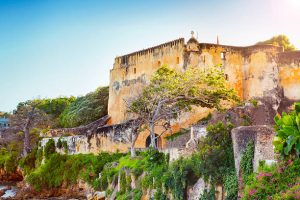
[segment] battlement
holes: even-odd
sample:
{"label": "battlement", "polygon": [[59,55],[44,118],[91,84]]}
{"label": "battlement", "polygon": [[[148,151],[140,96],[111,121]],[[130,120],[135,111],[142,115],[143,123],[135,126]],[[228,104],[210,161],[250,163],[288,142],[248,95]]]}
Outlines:
{"label": "battlement", "polygon": [[299,66],[300,68],[300,51],[290,51],[288,52],[283,52],[279,54],[278,55],[278,62],[279,64],[284,65],[293,63]]}
{"label": "battlement", "polygon": [[252,52],[259,51],[263,51],[280,53],[283,52],[283,48],[278,46],[270,45],[266,44],[260,45],[242,46],[237,46],[225,45],[210,43],[199,43],[199,49],[207,49],[216,48],[220,47],[224,49],[225,52],[240,52],[246,55],[247,55]]}
{"label": "battlement", "polygon": [[163,52],[165,48],[177,48],[181,47],[183,48],[185,44],[184,38],[181,38],[171,41],[152,47],[138,51],[128,54],[121,56],[115,58],[115,64],[114,68],[117,67],[128,67],[135,64],[139,58],[139,57],[146,56],[154,56],[154,57],[158,56],[160,52]]}

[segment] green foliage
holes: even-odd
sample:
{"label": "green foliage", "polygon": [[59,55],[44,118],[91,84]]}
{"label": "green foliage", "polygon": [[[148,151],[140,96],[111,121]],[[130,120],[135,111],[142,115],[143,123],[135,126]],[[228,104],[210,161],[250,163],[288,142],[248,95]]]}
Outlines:
{"label": "green foliage", "polygon": [[56,146],[57,146],[58,149],[61,149],[63,147],[62,143],[61,138],[59,138]]}
{"label": "green foliage", "polygon": [[251,99],[249,100],[255,108],[256,107],[258,106],[258,101],[255,99]]}
{"label": "green foliage", "polygon": [[270,39],[265,41],[259,42],[256,44],[267,44],[279,46],[284,48],[285,51],[291,51],[296,50],[295,46],[294,45],[290,43],[289,38],[285,35],[277,35],[279,36],[275,36]]}
{"label": "green foliage", "polygon": [[199,200],[215,200],[215,189],[214,187],[209,190],[205,189],[203,193],[200,197]]}
{"label": "green foliage", "polygon": [[51,119],[53,123],[53,127],[61,127],[60,120],[59,122],[59,117],[68,106],[75,101],[76,98],[72,96],[70,97],[61,97],[50,99],[51,98],[45,99],[37,99],[29,101],[26,102],[30,102],[33,103],[38,106],[37,107],[37,108],[43,111],[50,116]]}
{"label": "green foliage", "polygon": [[79,97],[66,108],[60,116],[60,122],[63,127],[74,127],[82,125],[85,125],[94,121],[106,115],[107,114],[108,98],[108,87],[101,87],[96,90],[96,91],[89,93],[85,96]]}
{"label": "green foliage", "polygon": [[174,139],[189,132],[189,129],[179,129],[181,130],[171,135],[166,136],[165,139],[173,141]]}
{"label": "green foliage", "polygon": [[180,158],[180,159],[175,161],[171,163],[165,175],[165,186],[172,195],[174,199],[179,200],[183,200],[185,195],[186,190],[188,185],[188,181],[192,181],[194,184],[195,180],[193,171],[193,160],[191,159],[187,159]]}
{"label": "green foliage", "polygon": [[250,142],[249,141],[245,150],[242,155],[242,157],[240,163],[240,169],[243,175],[243,178],[244,182],[247,182],[249,175],[251,175],[253,172],[253,168],[254,150],[254,143],[255,142],[251,141]]}
{"label": "green foliage", "polygon": [[97,178],[99,173],[103,170],[105,163],[111,162],[120,158],[123,155],[118,153],[111,155],[107,153],[102,153],[97,156],[89,154],[83,155],[82,154],[76,155],[63,155],[54,153],[46,160],[44,164],[38,167],[29,173],[26,180],[37,190],[44,188],[54,188],[61,187],[63,183],[69,185],[75,184],[79,178],[81,178],[92,185],[96,185],[95,182]]}
{"label": "green foliage", "polygon": [[276,135],[274,138],[273,143],[275,147],[275,151],[280,154],[283,157],[291,156],[295,156],[299,157],[300,153],[300,103],[296,103],[295,106],[295,110],[287,114],[283,112],[281,117],[277,116],[276,115],[274,119],[276,126],[275,124]]}
{"label": "green foliage", "polygon": [[0,168],[4,169],[6,172],[11,173],[15,172],[16,169],[18,164],[18,152],[14,151],[9,151],[5,148],[1,148],[0,151]]}
{"label": "green foliage", "polygon": [[143,194],[142,190],[138,189],[133,189],[132,193],[133,191],[133,200],[141,200]]}
{"label": "green foliage", "polygon": [[224,185],[224,186],[226,193],[226,200],[232,200],[237,199],[238,189],[238,183],[237,176],[235,170],[229,171],[225,178]]}
{"label": "green foliage", "polygon": [[199,161],[198,163],[200,171],[205,180],[208,181],[210,180],[213,184],[223,184],[225,180],[225,174],[233,169],[234,169],[234,160],[231,133],[233,127],[232,123],[224,124],[220,122],[214,125],[209,125],[207,128],[207,136],[201,139],[199,143],[198,151]]}
{"label": "green foliage", "polygon": [[68,146],[67,141],[63,141],[62,143],[63,149],[64,147],[64,151],[67,155],[68,151]]}
{"label": "green foliage", "polygon": [[46,159],[50,158],[50,156],[56,152],[56,149],[55,142],[52,138],[50,139],[49,139],[45,146],[44,151],[44,155]]}
{"label": "green foliage", "polygon": [[155,193],[154,196],[154,200],[167,200],[168,199],[166,195],[166,194],[163,193],[161,188],[158,188]]}
{"label": "green foliage", "polygon": [[251,125],[251,120],[250,116],[249,116],[246,114],[245,113],[242,117],[243,120],[242,125],[243,126],[247,126]]}
{"label": "green foliage", "polygon": [[[228,89],[227,83],[225,79],[223,69],[219,66],[202,68],[196,67],[189,67],[185,72],[179,72],[169,68],[166,66],[161,66],[152,77],[149,85],[148,85],[143,89],[142,93],[135,98],[127,100],[128,104],[127,109],[128,113],[133,114],[143,121],[145,126],[147,126],[150,130],[150,134],[154,135],[154,127],[159,126],[161,121],[169,122],[170,120],[175,119],[179,116],[179,114],[185,111],[190,111],[193,105],[211,108],[223,109],[224,102],[231,103],[238,101],[238,97],[233,89]],[[151,141],[152,145],[154,145],[155,141]]]}
{"label": "green foliage", "polygon": [[36,159],[37,151],[38,151],[36,148],[34,149],[28,154],[27,155],[27,156],[22,158],[19,162],[19,166],[23,169],[25,175],[29,174],[30,172],[34,170],[36,166],[36,162],[37,158]]}
{"label": "green foliage", "polygon": [[271,166],[265,166],[261,167],[258,172],[253,174],[250,180],[247,184],[244,191],[244,199],[250,200],[259,199],[274,199],[278,200],[295,199],[299,199],[300,195],[300,187],[299,183],[300,177],[300,161],[298,157],[294,161],[290,160],[286,161],[282,161],[278,163]]}

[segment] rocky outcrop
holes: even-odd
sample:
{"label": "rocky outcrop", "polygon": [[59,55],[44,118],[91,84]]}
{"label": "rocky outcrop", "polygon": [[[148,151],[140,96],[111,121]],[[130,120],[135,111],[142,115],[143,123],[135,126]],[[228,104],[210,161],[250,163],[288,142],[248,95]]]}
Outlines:
{"label": "rocky outcrop", "polygon": [[14,199],[57,199],[78,199],[82,200],[86,199],[86,191],[76,185],[66,188],[60,188],[48,189],[44,188],[40,191],[37,191],[28,184],[24,182],[17,184],[17,187],[20,188],[20,189]]}
{"label": "rocky outcrop", "polygon": [[17,169],[16,171],[11,173],[6,171],[2,168],[0,168],[0,183],[11,182],[18,182],[23,180],[23,176],[21,170]]}

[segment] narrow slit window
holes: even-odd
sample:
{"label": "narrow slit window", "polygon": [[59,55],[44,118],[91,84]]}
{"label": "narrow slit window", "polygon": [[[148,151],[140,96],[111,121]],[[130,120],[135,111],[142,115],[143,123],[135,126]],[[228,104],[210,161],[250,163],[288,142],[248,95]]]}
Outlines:
{"label": "narrow slit window", "polygon": [[228,80],[228,74],[225,74],[225,80]]}
{"label": "narrow slit window", "polygon": [[176,59],[176,63],[179,64],[179,60],[180,61],[178,56]]}
{"label": "narrow slit window", "polygon": [[161,61],[158,61],[158,66],[161,66]]}
{"label": "narrow slit window", "polygon": [[224,60],[225,60],[225,52],[221,52],[221,59]]}
{"label": "narrow slit window", "polygon": [[134,68],[134,74],[136,74],[136,68]]}

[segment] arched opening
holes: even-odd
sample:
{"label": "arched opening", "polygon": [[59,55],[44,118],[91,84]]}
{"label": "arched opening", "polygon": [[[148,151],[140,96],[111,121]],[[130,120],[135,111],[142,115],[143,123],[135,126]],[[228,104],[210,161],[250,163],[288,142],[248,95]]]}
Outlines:
{"label": "arched opening", "polygon": [[[155,134],[156,139],[155,140],[156,146],[157,148],[161,148],[161,138],[157,136],[159,135]],[[149,135],[146,140],[146,148],[150,147],[151,145],[151,135]]]}
{"label": "arched opening", "polygon": [[176,64],[179,64],[180,61],[178,56],[176,59]]}

